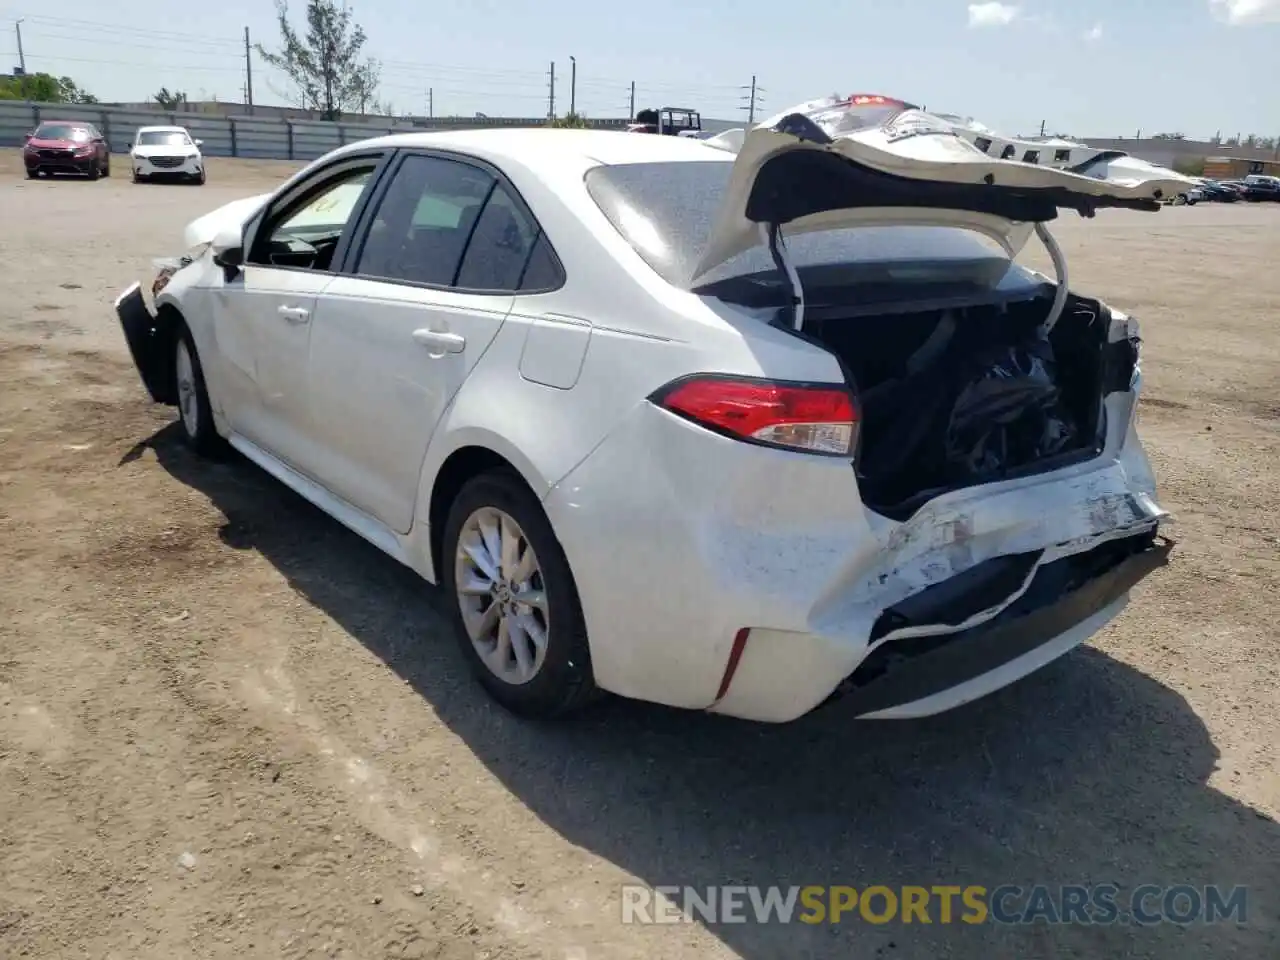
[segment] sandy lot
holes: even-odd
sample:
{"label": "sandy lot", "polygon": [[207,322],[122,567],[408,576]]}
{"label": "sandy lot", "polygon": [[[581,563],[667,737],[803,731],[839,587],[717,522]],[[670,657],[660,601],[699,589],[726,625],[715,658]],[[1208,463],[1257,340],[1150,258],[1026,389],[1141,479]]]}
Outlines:
{"label": "sandy lot", "polygon": [[[1179,541],[1173,564],[1139,588],[1127,613],[1089,646],[1005,692],[947,716],[919,723],[852,723],[838,705],[787,727],[762,727],[616,701],[566,725],[528,725],[492,708],[464,673],[431,589],[243,461],[212,466],[185,455],[173,438],[171,411],[151,405],[129,363],[109,305],[113,295],[175,249],[183,223],[218,204],[268,189],[290,165],[214,161],[206,188],[19,180],[12,153],[0,153],[0,848],[0,956],[56,958],[642,958],[1035,958],[1280,956],[1280,694],[1276,595],[1280,594],[1280,275],[1280,206],[1208,206],[1065,221],[1056,230],[1073,264],[1072,283],[1142,317],[1147,342],[1142,423]],[[1247,924],[1178,927],[913,924],[622,926],[620,885],[645,884],[1181,884],[1249,885]]]}

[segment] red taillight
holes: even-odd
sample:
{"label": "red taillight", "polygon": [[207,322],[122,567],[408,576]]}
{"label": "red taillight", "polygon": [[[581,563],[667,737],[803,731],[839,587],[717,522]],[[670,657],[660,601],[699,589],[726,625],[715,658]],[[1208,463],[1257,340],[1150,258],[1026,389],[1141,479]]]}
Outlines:
{"label": "red taillight", "polygon": [[853,396],[845,386],[826,384],[810,385],[719,375],[700,375],[679,380],[658,391],[651,399],[660,406],[711,430],[746,441],[814,453],[842,456],[852,456],[856,446],[858,415]]}

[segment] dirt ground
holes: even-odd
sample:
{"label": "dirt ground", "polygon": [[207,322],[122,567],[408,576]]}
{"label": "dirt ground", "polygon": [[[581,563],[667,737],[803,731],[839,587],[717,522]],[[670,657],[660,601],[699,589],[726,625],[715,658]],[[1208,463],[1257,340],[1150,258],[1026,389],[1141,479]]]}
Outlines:
{"label": "dirt ground", "polygon": [[[1277,596],[1280,592],[1280,206],[1210,206],[1064,220],[1056,231],[1070,259],[1073,283],[1145,321],[1143,427],[1179,543],[1171,565],[1140,587],[1124,616],[1085,648],[1010,689],[949,715],[922,722],[852,722],[838,704],[787,727],[765,727],[616,701],[559,726],[521,723],[491,706],[465,674],[431,588],[243,461],[212,465],[188,457],[173,439],[172,411],[148,403],[111,312],[111,297],[135,279],[151,277],[150,257],[176,253],[183,224],[216,205],[270,188],[291,165],[213,160],[205,188],[76,182],[22,182],[12,152],[0,155],[0,957],[59,958],[551,958],[555,960],[889,958],[1280,957],[1280,796]],[[710,884],[1212,884],[1249,886],[1247,923],[1183,927],[899,924],[623,926],[619,890],[625,882],[703,886]]]}

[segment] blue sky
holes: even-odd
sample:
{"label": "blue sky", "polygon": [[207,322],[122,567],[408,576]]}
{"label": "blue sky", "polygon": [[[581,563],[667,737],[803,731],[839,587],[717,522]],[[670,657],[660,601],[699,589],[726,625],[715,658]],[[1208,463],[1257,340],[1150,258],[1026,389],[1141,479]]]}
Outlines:
{"label": "blue sky", "polygon": [[[473,0],[457,4],[356,0],[352,8],[369,36],[368,52],[383,62],[383,95],[400,112],[424,113],[430,87],[436,114],[545,115],[549,64],[555,60],[557,105],[562,113],[570,101],[570,55],[577,57],[576,107],[589,116],[625,116],[631,80],[637,84],[637,106],[689,105],[712,117],[736,117],[753,74],[759,78],[766,113],[827,93],[884,93],[973,117],[1008,133],[1061,132],[1076,136],[1128,136],[1173,130],[1200,137],[1221,133],[1280,135],[1280,0],[1016,0],[967,3],[962,0],[825,0],[717,0],[610,3],[599,0]],[[169,0],[60,1],[0,0],[0,65],[17,64],[13,22],[20,17],[28,70],[70,75],[103,100],[144,100],[161,87],[185,90],[191,98],[242,99],[244,27],[270,47],[278,36],[271,0],[176,4]],[[254,56],[255,91],[258,102],[282,102],[281,85]],[[294,0],[292,14],[299,23],[303,2]]]}

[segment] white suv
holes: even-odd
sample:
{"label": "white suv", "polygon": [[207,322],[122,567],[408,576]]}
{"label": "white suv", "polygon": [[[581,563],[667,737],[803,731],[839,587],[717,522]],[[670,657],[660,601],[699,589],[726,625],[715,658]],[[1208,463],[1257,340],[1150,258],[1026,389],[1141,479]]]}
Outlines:
{"label": "white suv", "polygon": [[130,149],[131,163],[134,183],[165,177],[179,178],[203,184],[206,179],[204,160],[200,149],[203,141],[192,139],[186,128],[174,126],[151,126],[138,128]]}

